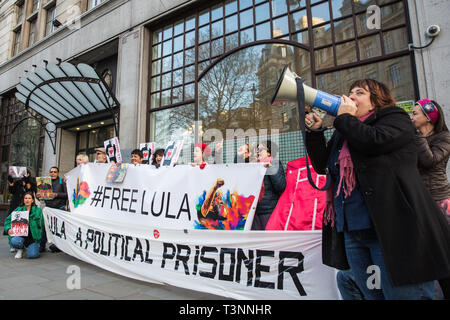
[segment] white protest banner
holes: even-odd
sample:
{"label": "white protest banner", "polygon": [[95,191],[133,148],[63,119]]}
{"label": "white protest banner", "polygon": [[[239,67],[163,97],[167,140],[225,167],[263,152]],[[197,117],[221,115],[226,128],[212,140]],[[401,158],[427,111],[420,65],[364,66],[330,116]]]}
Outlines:
{"label": "white protest banner", "polygon": [[203,169],[186,165],[156,168],[148,165],[129,165],[123,183],[109,183],[104,181],[111,164],[96,164],[90,163],[75,168],[65,175],[67,179],[67,188],[71,212],[115,221],[126,224],[132,221],[139,224],[180,230],[187,229],[207,229],[250,230],[266,168],[261,163],[208,165]]}
{"label": "white protest banner", "polygon": [[306,299],[327,300],[340,299],[336,283],[336,270],[322,264],[321,249],[321,231],[240,231],[218,230],[179,230],[160,228],[134,223],[123,224],[113,220],[75,214],[47,207],[44,210],[45,222],[49,227],[51,240],[59,249],[79,259],[120,275],[147,282],[162,283],[237,299]]}

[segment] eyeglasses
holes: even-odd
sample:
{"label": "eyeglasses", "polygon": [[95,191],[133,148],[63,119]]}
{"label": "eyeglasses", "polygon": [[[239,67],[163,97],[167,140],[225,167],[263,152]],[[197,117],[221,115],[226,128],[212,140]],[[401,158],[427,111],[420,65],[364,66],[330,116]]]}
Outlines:
{"label": "eyeglasses", "polygon": [[58,171],[50,171],[50,173],[58,173]]}
{"label": "eyeglasses", "polygon": [[261,147],[257,148],[257,151],[259,152],[267,150],[267,148],[266,148]]}

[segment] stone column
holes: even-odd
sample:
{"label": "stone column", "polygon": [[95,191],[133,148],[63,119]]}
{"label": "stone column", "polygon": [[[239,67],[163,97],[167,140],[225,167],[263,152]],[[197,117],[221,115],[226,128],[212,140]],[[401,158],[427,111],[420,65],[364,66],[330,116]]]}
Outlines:
{"label": "stone column", "polygon": [[147,100],[147,90],[148,58],[148,31],[143,26],[133,29],[119,37],[116,95],[120,103],[119,140],[123,161],[130,162],[130,155],[132,150],[139,147],[139,143],[145,142],[145,127],[146,119],[145,115]]}

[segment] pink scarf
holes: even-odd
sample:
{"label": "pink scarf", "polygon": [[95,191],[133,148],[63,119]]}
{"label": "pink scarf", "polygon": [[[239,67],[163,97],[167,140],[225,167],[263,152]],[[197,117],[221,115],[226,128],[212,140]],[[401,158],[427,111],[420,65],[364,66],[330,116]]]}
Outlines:
{"label": "pink scarf", "polygon": [[[338,163],[340,167],[340,179],[337,192],[336,197],[340,194],[341,186],[343,186],[344,192],[344,198],[350,196],[356,184],[356,179],[354,171],[354,165],[350,153],[347,140],[344,140],[338,159]],[[333,228],[334,227],[335,219],[335,214],[333,202],[333,185],[331,183],[326,195],[326,206],[323,217],[325,221],[326,226],[330,221]],[[357,119],[363,122],[376,111],[373,111]]]}

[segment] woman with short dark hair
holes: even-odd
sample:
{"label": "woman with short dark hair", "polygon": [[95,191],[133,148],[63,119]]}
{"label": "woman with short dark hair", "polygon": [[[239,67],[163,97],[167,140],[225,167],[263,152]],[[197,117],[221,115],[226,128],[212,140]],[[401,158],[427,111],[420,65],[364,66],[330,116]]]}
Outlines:
{"label": "woman with short dark hair", "polygon": [[[371,79],[355,81],[350,87],[349,96],[342,96],[337,116],[334,121],[335,132],[327,144],[321,126],[323,121],[313,113],[314,122],[306,136],[306,143],[311,162],[317,173],[329,173],[332,183],[328,191],[328,203],[324,213],[324,225],[334,226],[338,232],[343,232],[346,257],[358,287],[366,299],[433,299],[433,280],[450,276],[450,229],[444,217],[426,189],[417,168],[417,148],[414,140],[415,130],[407,113],[395,105],[395,101],[386,85]],[[324,262],[333,265],[328,256],[323,254]],[[330,239],[323,239],[324,244]],[[310,120],[305,118],[307,125]]]}

